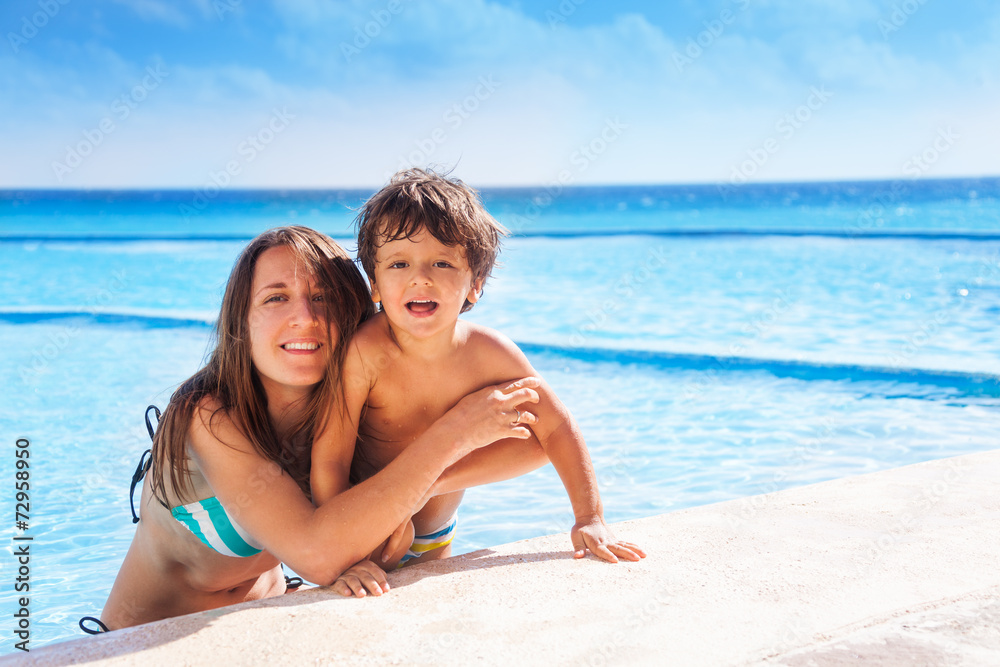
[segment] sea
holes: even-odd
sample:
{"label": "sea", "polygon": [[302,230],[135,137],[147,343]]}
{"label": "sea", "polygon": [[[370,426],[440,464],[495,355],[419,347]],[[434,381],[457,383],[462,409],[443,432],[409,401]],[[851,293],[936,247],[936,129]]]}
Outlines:
{"label": "sea", "polygon": [[[729,529],[739,532],[769,494],[786,488],[995,448],[1000,417],[1000,178],[943,180],[514,188],[482,190],[487,209],[510,230],[498,267],[468,319],[498,329],[517,342],[578,420],[593,459],[608,521],[615,522],[725,501]],[[82,614],[98,616],[132,537],[128,482],[148,439],[142,415],[148,404],[164,406],[173,390],[204,363],[227,276],[241,248],[261,230],[298,223],[326,232],[354,253],[354,217],[371,190],[199,190],[86,191],[0,190],[0,273],[5,297],[0,305],[0,439],[0,498],[6,514],[0,574],[1,653],[13,653],[22,597],[29,599],[31,648],[82,636],[75,623]],[[567,495],[551,465],[517,479],[468,490],[460,517],[456,554],[570,529],[573,520]]]}

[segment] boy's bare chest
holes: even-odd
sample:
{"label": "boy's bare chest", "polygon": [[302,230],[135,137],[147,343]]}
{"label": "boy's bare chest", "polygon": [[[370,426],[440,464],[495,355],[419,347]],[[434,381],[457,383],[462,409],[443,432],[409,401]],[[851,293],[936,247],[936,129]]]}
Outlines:
{"label": "boy's bare chest", "polygon": [[491,378],[483,378],[474,363],[464,363],[460,357],[453,363],[432,367],[416,364],[396,363],[380,372],[377,382],[370,392],[359,432],[367,455],[375,459],[378,464],[385,465],[433,424],[467,394],[490,383]]}

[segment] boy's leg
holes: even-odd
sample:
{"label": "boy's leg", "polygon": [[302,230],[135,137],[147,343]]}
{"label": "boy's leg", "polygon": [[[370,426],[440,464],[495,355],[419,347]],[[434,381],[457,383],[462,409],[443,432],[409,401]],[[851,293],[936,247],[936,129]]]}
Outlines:
{"label": "boy's leg", "polygon": [[411,520],[405,524],[403,536],[398,545],[388,556],[387,560],[383,561],[382,559],[390,539],[389,537],[370,554],[369,559],[378,565],[387,572],[391,572],[399,567],[401,561],[408,552],[409,547],[413,542],[415,537],[413,520]]}

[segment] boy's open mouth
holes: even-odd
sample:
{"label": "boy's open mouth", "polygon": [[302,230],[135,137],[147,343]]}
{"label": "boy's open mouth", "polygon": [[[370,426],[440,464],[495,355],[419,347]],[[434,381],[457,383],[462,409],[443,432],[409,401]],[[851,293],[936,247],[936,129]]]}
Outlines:
{"label": "boy's open mouth", "polygon": [[418,314],[429,314],[434,312],[438,306],[437,302],[429,300],[414,300],[406,303],[406,307],[411,313]]}

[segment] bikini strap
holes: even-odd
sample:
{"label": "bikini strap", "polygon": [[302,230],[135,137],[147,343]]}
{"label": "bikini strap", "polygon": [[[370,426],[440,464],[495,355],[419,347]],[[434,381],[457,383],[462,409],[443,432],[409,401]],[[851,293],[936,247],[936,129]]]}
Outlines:
{"label": "bikini strap", "polygon": [[[103,633],[110,632],[110,630],[100,619],[88,616],[84,616],[80,620],[78,624],[81,630],[86,633],[91,635],[95,635]],[[86,626],[84,622],[89,622],[97,625],[99,629],[94,629]]]}
{"label": "bikini strap", "polygon": [[[130,492],[130,504],[132,515],[132,524],[138,523],[140,519],[136,512],[134,504],[134,492],[138,482],[142,480],[151,466],[152,460],[151,449],[147,449],[143,453],[131,479]],[[145,422],[151,441],[154,439],[155,431],[150,419],[149,414],[151,410],[155,412],[158,426],[162,414],[156,405],[149,405],[146,410],[144,416]],[[81,630],[83,628],[81,620]]]}
{"label": "bikini strap", "polygon": [[152,461],[151,450],[147,449],[143,453],[131,479],[130,490],[130,504],[132,515],[132,524],[138,523],[140,519],[136,512],[134,504],[134,492],[138,482],[142,480],[149,469]]}
{"label": "bikini strap", "polygon": [[151,441],[153,441],[155,433],[155,430],[151,423],[149,416],[150,409],[155,412],[158,426],[161,419],[161,413],[157,406],[153,405],[148,405],[144,415],[145,422]]}

